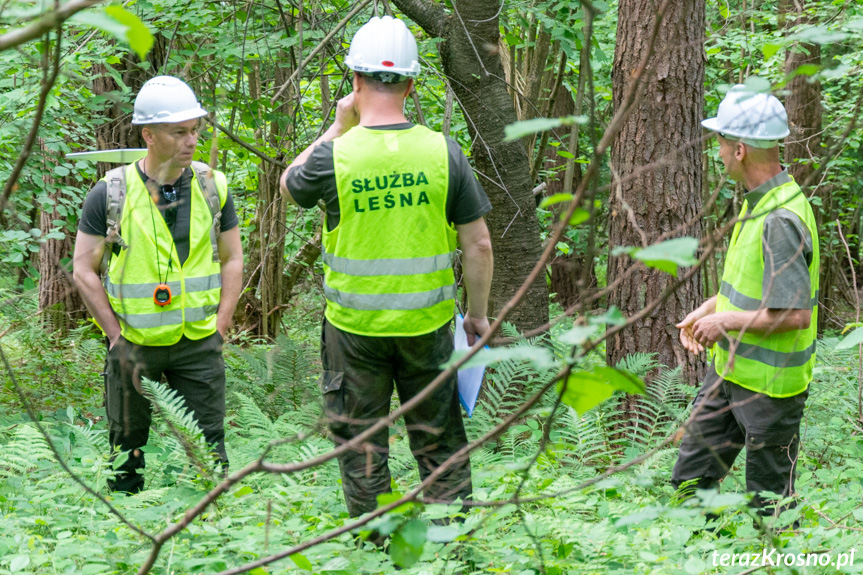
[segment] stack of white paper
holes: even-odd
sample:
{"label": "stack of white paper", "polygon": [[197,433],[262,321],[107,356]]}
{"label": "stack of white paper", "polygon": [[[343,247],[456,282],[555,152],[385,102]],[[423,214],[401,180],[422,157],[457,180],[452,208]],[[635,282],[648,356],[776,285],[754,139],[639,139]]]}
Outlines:
{"label": "stack of white paper", "polygon": [[[477,401],[485,371],[485,365],[479,365],[473,367],[463,368],[458,371],[458,392],[460,401],[467,413],[469,417],[471,417]],[[469,349],[467,338],[463,325],[463,316],[457,313],[456,319],[454,347],[456,351]]]}

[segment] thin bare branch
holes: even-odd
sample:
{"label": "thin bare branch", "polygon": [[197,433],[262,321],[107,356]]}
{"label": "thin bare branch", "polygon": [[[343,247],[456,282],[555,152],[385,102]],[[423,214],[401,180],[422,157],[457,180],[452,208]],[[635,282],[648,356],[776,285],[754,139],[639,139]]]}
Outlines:
{"label": "thin bare branch", "polygon": [[102,0],[73,0],[54,10],[47,11],[36,20],[25,26],[0,35],[0,51],[9,49],[40,37],[47,32],[61,25],[68,19],[79,12],[102,2]]}

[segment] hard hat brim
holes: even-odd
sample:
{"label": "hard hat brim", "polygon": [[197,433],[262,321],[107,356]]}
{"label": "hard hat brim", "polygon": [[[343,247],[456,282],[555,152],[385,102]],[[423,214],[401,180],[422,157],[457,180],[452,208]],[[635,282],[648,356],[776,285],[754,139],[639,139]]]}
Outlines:
{"label": "hard hat brim", "polygon": [[716,118],[709,118],[702,121],[701,124],[704,128],[714,132],[720,133],[738,138],[744,138],[750,140],[776,141],[781,140],[788,136],[790,134],[790,130],[786,130],[781,133],[769,138],[763,137],[757,137],[750,134],[741,133],[738,131],[725,128],[720,125],[718,117]]}
{"label": "hard hat brim", "polygon": [[145,120],[137,120],[133,117],[131,123],[135,125],[160,124],[167,123],[179,123],[205,116],[209,113],[199,106],[197,108],[164,116],[157,116],[149,118]]}
{"label": "hard hat brim", "polygon": [[709,118],[702,121],[701,124],[703,127],[711,131],[716,132],[721,131],[720,126],[718,122],[718,117]]}

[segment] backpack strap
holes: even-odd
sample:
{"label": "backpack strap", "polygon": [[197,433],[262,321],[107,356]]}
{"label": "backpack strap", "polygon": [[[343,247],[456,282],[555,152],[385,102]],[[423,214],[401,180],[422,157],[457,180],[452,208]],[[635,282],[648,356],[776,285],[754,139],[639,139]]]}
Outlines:
{"label": "backpack strap", "polygon": [[125,177],[126,165],[108,171],[106,175],[107,184],[106,203],[106,243],[100,267],[103,276],[106,272],[116,245],[125,250],[128,246],[120,235],[120,225],[126,193],[126,184]]}
{"label": "backpack strap", "polygon": [[201,190],[211,213],[213,219],[210,231],[210,238],[212,247],[214,263],[220,263],[218,244],[218,238],[221,232],[221,203],[214,176],[212,171],[208,165],[201,162],[193,161],[191,166],[194,172]]}

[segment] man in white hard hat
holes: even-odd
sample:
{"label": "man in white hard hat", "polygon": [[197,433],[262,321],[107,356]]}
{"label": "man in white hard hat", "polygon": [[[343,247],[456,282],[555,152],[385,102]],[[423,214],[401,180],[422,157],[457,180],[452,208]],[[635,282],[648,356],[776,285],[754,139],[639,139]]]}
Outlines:
{"label": "man in white hard hat", "polygon": [[[326,307],[321,339],[323,371],[321,383],[330,430],[337,444],[349,440],[388,414],[394,386],[403,404],[421,392],[439,373],[453,351],[452,321],[457,288],[452,265],[457,243],[461,245],[467,306],[464,324],[471,343],[488,329],[487,304],[493,265],[490,238],[482,217],[492,208],[457,143],[440,134],[406,121],[404,103],[420,70],[416,42],[403,21],[388,17],[370,19],[353,37],[346,63],[353,72],[353,92],[338,102],[335,121],[321,137],[298,156],[281,177],[281,190],[288,199],[309,209],[322,199],[326,205],[326,224],[322,242]],[[410,445],[423,479],[467,443],[453,375],[405,418]],[[376,509],[376,497],[390,490],[391,478],[388,465],[389,432],[384,428],[357,449],[339,456],[345,499],[351,517]],[[426,499],[443,501],[462,500],[471,495],[470,461],[465,457],[450,467],[425,492]]]}
{"label": "man in white hard hat", "polygon": [[739,218],[732,233],[719,292],[678,323],[682,345],[695,355],[712,348],[714,360],[706,380],[695,401],[696,417],[688,423],[671,480],[675,487],[715,488],[726,474],[742,449],[746,448],[746,489],[754,494],[752,503],[763,514],[772,510],[761,493],[767,491],[785,497],[793,494],[800,425],[815,359],[819,270],[819,244],[814,215],[805,195],[780,162],[778,143],[788,135],[787,116],[782,104],[772,95],[752,92],[741,84],[732,88],[721,103],[717,117],[702,121],[706,128],[718,134],[721,158],[729,177],[742,183],[748,191]]}
{"label": "man in white hard hat", "polygon": [[142,126],[142,136],[148,147],[145,159],[111,171],[88,192],[80,218],[74,256],[74,278],[88,309],[106,335],[109,347],[106,365],[106,403],[111,448],[129,453],[108,485],[112,490],[133,493],[144,487],[142,447],[147,443],[151,418],[151,404],[141,393],[141,377],[159,382],[164,374],[169,386],[183,398],[223,466],[228,465],[224,442],[225,374],[222,347],[241,289],[243,259],[237,218],[225,175],[193,160],[201,117],[206,115],[189,86],[175,77],[158,76],[145,83],[134,102],[133,124]]}

